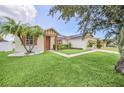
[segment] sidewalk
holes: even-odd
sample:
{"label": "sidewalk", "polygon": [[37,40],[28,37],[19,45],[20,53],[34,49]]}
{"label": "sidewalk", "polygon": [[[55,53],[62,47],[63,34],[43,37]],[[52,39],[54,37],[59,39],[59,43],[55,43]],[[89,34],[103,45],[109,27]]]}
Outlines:
{"label": "sidewalk", "polygon": [[65,57],[69,58],[82,55],[84,54],[96,52],[104,52],[109,53],[120,54],[118,52],[107,50],[95,49],[95,50],[84,52],[74,54],[70,54],[70,55],[62,53],[52,50],[51,51],[51,52],[62,56]]}

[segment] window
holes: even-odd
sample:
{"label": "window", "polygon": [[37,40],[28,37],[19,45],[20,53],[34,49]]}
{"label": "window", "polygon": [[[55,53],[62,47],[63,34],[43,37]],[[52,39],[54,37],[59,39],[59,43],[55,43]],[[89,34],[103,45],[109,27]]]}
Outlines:
{"label": "window", "polygon": [[62,44],[62,40],[58,40],[58,43],[61,44]]}
{"label": "window", "polygon": [[26,45],[32,45],[33,43],[33,36],[27,35],[26,40]]}

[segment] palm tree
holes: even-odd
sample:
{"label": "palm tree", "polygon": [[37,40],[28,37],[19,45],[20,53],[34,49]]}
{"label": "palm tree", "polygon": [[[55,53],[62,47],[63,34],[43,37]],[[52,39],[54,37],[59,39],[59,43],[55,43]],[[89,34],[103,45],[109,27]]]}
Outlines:
{"label": "palm tree", "polygon": [[40,35],[44,35],[42,30],[44,29],[41,29],[41,27],[37,25],[38,26],[33,26],[29,28],[27,34],[25,35],[28,35],[34,38],[34,43],[33,44],[29,44],[29,53],[32,52],[33,49],[37,41],[37,40]]}
{"label": "palm tree", "polygon": [[[0,33],[1,36],[7,36],[5,35],[11,34],[18,37],[20,40],[23,46],[27,52],[27,53],[31,53],[35,45],[35,44],[30,45],[32,44],[30,44],[28,48],[24,42],[23,38],[28,35],[31,36],[35,37],[36,38],[40,37],[39,36],[43,34],[43,29],[41,27],[37,26],[32,27],[28,24],[22,24],[21,22],[15,23],[17,22],[13,19],[6,17],[4,17],[5,21],[5,22],[0,25],[0,30],[1,28]],[[36,40],[37,43],[37,38]]]}

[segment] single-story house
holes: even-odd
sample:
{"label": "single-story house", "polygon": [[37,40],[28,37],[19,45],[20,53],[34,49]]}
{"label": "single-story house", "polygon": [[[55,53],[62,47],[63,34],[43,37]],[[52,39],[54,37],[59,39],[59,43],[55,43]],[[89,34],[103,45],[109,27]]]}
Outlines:
{"label": "single-story house", "polygon": [[[53,45],[54,46],[55,45],[55,49],[57,49],[57,40],[59,33],[52,28],[46,30],[45,29],[43,33],[45,34],[43,35],[42,35],[39,37],[38,37],[37,41],[36,38],[28,36],[28,35],[24,37],[23,36],[23,41],[27,48],[29,45],[29,44],[33,44],[34,42],[35,45],[33,49],[33,52],[37,52],[42,51],[43,52],[47,50],[51,50],[54,49]],[[26,51],[22,45],[22,44],[19,38],[16,36],[15,39],[15,51],[18,52],[24,52],[25,54]]]}
{"label": "single-story house", "polygon": [[102,47],[107,47],[107,40],[101,40],[101,43]]}
{"label": "single-story house", "polygon": [[106,47],[113,47],[117,48],[118,47],[117,44],[117,40],[109,39],[111,40],[107,40],[106,43]]}
{"label": "single-story house", "polygon": [[0,51],[12,51],[14,49],[14,45],[12,41],[7,41],[3,39],[0,39]]}
{"label": "single-story house", "polygon": [[[60,35],[55,29],[51,28],[48,29],[43,31],[44,35],[42,35],[36,39],[35,37],[31,37],[27,35],[28,36],[23,37],[23,43],[27,46],[25,47],[29,47],[29,44],[35,44],[35,45],[32,51],[35,52],[41,52],[39,51],[43,52],[49,50],[55,50],[53,49],[57,50],[57,45],[60,43],[64,44],[68,44],[71,43],[72,48],[81,48],[86,49],[88,44],[90,40],[95,41],[97,40],[93,37],[93,35],[89,33],[85,34],[82,38],[82,35],[81,34],[77,35],[67,36],[60,36]],[[15,51],[17,52],[21,52],[26,53],[26,51],[21,42],[19,38],[19,37],[16,36],[15,39]]]}
{"label": "single-story house", "polygon": [[75,35],[69,36],[60,36],[58,39],[58,43],[65,44],[69,44],[70,43],[72,48],[81,48],[86,49],[90,40],[97,42],[95,41],[97,41],[93,36],[91,33],[87,33],[87,35],[86,33],[83,37],[82,34]]}

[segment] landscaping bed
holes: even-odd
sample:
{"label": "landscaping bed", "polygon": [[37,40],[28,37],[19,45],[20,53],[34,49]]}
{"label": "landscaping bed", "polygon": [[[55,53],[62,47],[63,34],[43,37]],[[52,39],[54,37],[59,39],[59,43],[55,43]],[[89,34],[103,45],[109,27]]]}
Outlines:
{"label": "landscaping bed", "polygon": [[88,51],[88,50],[76,49],[65,49],[63,50],[58,50],[58,52],[66,54],[74,54],[84,52]]}

